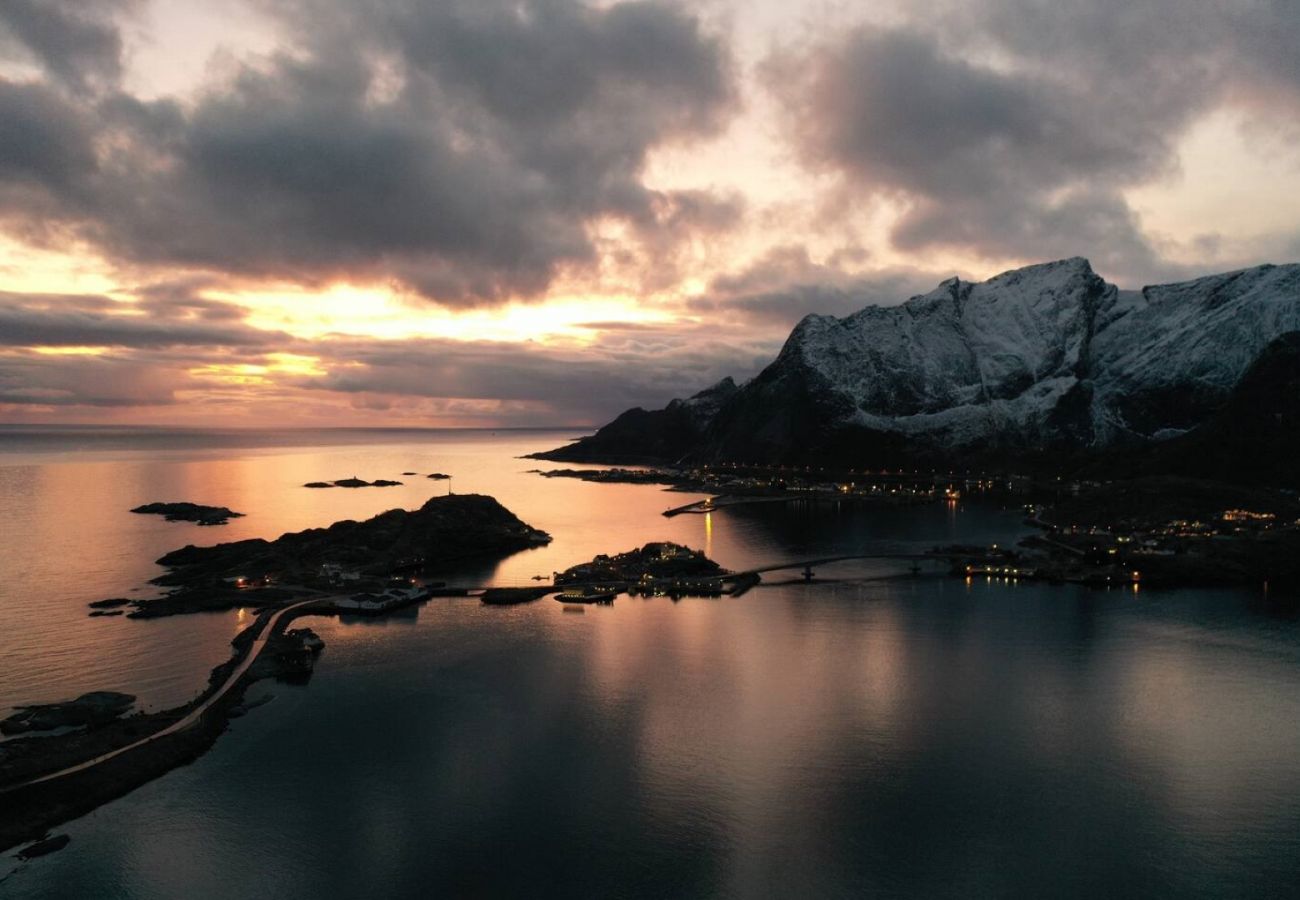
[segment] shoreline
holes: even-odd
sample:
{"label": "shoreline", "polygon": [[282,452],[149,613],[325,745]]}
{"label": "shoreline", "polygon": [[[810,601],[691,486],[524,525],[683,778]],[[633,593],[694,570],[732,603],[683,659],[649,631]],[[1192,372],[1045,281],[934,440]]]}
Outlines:
{"label": "shoreline", "polygon": [[267,678],[283,679],[309,676],[322,643],[308,630],[294,634],[287,625],[300,615],[319,615],[322,611],[309,608],[317,599],[263,612],[231,641],[237,652],[212,670],[207,687],[194,699],[176,708],[122,718],[85,732],[24,737],[6,743],[0,766],[6,781],[0,785],[0,853],[42,837],[48,829],[88,813],[201,756],[215,743],[252,684]]}

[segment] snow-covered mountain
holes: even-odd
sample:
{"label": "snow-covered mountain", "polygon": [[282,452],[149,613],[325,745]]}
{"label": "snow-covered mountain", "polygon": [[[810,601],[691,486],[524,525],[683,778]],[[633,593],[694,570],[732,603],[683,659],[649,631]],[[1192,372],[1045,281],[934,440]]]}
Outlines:
{"label": "snow-covered mountain", "polygon": [[1271,342],[1246,371],[1223,406],[1197,427],[1178,437],[1139,448],[1124,447],[1098,455],[1081,474],[1100,477],[1131,477],[1173,475],[1300,489],[1300,346],[1300,332],[1289,332]]}
{"label": "snow-covered mountain", "polygon": [[874,452],[953,451],[1009,452],[1093,449],[1164,440],[1196,426],[1222,405],[1242,374],[1276,336],[1300,329],[1300,265],[1266,266],[1136,291],[1121,290],[1097,276],[1086,259],[1075,258],[1013,270],[978,284],[952,279],[897,306],[870,306],[845,318],[810,314],[797,325],[775,361],[751,381],[701,406],[717,408],[686,452],[701,458],[760,460],[847,459]]}

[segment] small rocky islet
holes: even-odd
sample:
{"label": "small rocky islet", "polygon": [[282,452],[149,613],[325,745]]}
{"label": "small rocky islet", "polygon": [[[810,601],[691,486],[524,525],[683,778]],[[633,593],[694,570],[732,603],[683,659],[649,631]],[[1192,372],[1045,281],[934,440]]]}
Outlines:
{"label": "small rocky islet", "polygon": [[[405,483],[397,480],[379,479],[369,481],[353,476],[349,478],[327,481],[314,481],[306,483],[302,487],[313,489],[325,489],[337,487],[349,488],[382,487],[399,486]],[[452,477],[448,474],[435,472],[427,475],[427,479],[440,480],[448,480]],[[406,471],[401,474],[405,477],[418,477],[420,473],[410,471]]]}
{"label": "small rocky islet", "polygon": [[323,489],[336,487],[349,488],[380,487],[401,486],[403,482],[394,480],[378,479],[374,481],[368,481],[352,476],[353,477],[328,482],[324,481],[316,481],[305,483],[303,487],[314,489]]}
{"label": "small rocky islet", "polygon": [[122,608],[132,605],[133,601],[127,598],[109,598],[88,603],[91,611],[88,615],[92,617],[115,617],[124,615],[126,610]]}
{"label": "small rocky islet", "polygon": [[243,513],[236,512],[226,507],[203,505],[190,502],[155,502],[132,508],[131,513],[163,515],[166,521],[188,521],[204,526],[222,525],[227,524],[229,519],[243,517]]}

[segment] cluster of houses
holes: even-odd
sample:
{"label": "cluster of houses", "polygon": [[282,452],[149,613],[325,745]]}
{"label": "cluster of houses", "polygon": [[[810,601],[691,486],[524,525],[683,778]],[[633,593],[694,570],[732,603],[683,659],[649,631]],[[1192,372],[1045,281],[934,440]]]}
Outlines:
{"label": "cluster of houses", "polygon": [[874,499],[904,503],[959,499],[963,492],[1003,492],[1020,493],[1030,490],[1031,484],[1029,477],[1014,475],[965,475],[915,471],[833,470],[818,467],[748,466],[736,464],[724,464],[717,466],[701,466],[679,473],[702,488],[732,494],[786,492]]}
{"label": "cluster of houses", "polygon": [[554,584],[559,585],[588,585],[648,596],[717,596],[724,593],[723,578],[725,571],[702,553],[671,542],[654,542],[618,555],[599,554],[591,561],[554,574]]}
{"label": "cluster of houses", "polygon": [[376,615],[388,612],[416,602],[425,599],[429,593],[427,589],[411,582],[403,582],[382,590],[362,592],[348,596],[334,599],[332,605],[335,611],[365,615]]}

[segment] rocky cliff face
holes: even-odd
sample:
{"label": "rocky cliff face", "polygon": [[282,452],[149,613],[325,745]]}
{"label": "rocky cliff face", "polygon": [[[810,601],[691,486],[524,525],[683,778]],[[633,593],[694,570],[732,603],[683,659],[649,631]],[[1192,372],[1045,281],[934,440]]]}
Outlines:
{"label": "rocky cliff face", "polygon": [[[1014,454],[1050,450],[1089,450],[1166,440],[1197,426],[1222,405],[1245,371],[1275,337],[1300,328],[1300,265],[1268,266],[1127,292],[1099,278],[1085,259],[1075,258],[1010,271],[979,284],[952,279],[896,307],[871,306],[842,319],[811,314],[797,325],[775,361],[752,380],[722,399],[698,438],[684,451],[697,458],[760,460],[850,459],[964,453]],[[637,438],[627,431],[621,437],[625,445]]]}
{"label": "rocky cliff face", "polygon": [[1110,452],[1100,457],[1090,471],[1101,477],[1120,477],[1174,475],[1300,489],[1300,380],[1300,332],[1290,332],[1272,341],[1245,372],[1225,403],[1204,422],[1183,435],[1130,452]]}
{"label": "rocky cliff face", "polygon": [[592,435],[556,450],[531,455],[535,458],[574,462],[640,463],[673,462],[698,448],[706,431],[722,407],[734,397],[739,389],[729,376],[711,387],[687,399],[672,400],[665,409],[648,411],[638,407],[627,411]]}

